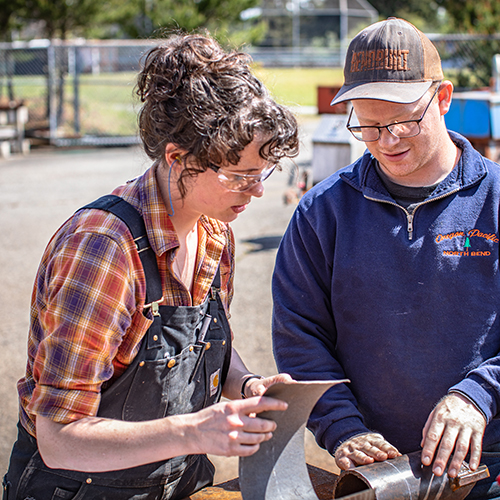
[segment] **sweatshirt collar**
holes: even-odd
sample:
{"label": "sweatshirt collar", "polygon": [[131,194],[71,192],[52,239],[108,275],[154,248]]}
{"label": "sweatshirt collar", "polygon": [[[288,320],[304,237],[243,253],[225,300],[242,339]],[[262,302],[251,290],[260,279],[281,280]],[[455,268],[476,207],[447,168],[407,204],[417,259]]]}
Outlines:
{"label": "sweatshirt collar", "polygon": [[[450,193],[460,189],[468,188],[480,181],[487,174],[487,168],[481,154],[474,149],[469,141],[459,134],[448,130],[451,140],[463,151],[458,163],[449,175],[437,186],[430,199]],[[349,168],[340,174],[341,178],[353,187],[361,191],[366,196],[379,198],[382,200],[393,201],[385,186],[379,176],[376,170],[376,160],[367,149],[362,157]]]}

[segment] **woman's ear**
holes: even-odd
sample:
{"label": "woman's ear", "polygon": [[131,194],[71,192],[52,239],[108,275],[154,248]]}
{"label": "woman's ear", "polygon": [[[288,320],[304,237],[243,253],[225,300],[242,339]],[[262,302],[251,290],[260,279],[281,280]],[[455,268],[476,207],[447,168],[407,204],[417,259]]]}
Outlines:
{"label": "woman's ear", "polygon": [[438,101],[441,115],[445,115],[449,110],[451,104],[453,91],[454,87],[452,81],[445,80],[441,83],[438,95]]}
{"label": "woman's ear", "polygon": [[170,166],[171,165],[176,161],[180,163],[182,163],[182,159],[185,154],[185,152],[178,148],[175,144],[169,143],[168,143],[165,148],[165,159],[166,163]]}

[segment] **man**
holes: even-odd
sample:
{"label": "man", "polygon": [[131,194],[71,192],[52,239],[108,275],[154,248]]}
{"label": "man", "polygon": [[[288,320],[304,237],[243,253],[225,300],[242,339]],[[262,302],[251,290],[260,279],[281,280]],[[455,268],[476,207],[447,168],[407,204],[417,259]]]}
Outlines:
{"label": "man", "polygon": [[333,387],[317,404],[308,423],[319,444],[332,454],[342,470],[422,449],[422,463],[439,475],[456,476],[464,458],[474,470],[482,462],[489,466],[491,478],[475,485],[471,498],[500,498],[500,490],[494,482],[500,461],[500,421],[495,419],[500,402],[499,245],[498,210],[500,202],[500,170],[498,165],[481,156],[464,137],[447,130],[444,118],[452,99],[453,83],[444,80],[439,55],[429,39],[407,21],[391,18],[365,28],[349,45],[344,72],[345,83],[331,104],[352,100],[352,108],[347,127],[357,139],[365,142],[368,149],[360,159],[311,189],[301,200],[279,248],[273,282],[274,309],[273,324],[274,351],[279,369],[298,380],[349,378],[351,382]]}

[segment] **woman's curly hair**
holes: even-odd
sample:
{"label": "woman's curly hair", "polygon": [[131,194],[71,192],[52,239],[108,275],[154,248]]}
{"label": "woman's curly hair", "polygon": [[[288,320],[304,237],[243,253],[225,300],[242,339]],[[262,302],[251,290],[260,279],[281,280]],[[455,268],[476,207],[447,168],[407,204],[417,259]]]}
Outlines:
{"label": "woman's curly hair", "polygon": [[166,144],[171,143],[186,151],[191,160],[189,168],[186,163],[179,181],[180,194],[185,195],[184,178],[203,172],[212,165],[238,164],[241,152],[259,134],[265,141],[259,152],[261,157],[275,164],[285,157],[295,157],[298,152],[298,133],[296,120],[289,110],[274,101],[263,84],[252,73],[249,66],[250,56],[240,52],[225,52],[217,42],[209,36],[200,34],[173,35],[145,55],[143,67],[138,77],[136,92],[143,104],[138,117],[141,138],[146,152],[152,160],[163,162]]}

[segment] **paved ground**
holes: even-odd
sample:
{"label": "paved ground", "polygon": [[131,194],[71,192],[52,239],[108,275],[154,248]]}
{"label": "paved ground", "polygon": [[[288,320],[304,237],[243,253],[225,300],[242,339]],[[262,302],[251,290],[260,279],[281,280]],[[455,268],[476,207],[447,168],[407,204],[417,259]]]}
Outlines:
{"label": "paved ground", "polygon": [[[0,475],[6,469],[10,450],[16,434],[17,410],[16,381],[23,375],[29,312],[29,303],[34,276],[44,247],[57,227],[80,206],[108,192],[119,184],[142,173],[150,164],[138,148],[49,151],[34,150],[29,156],[0,160],[0,315],[0,447]],[[233,225],[237,241],[237,268],[231,321],[235,335],[235,345],[252,371],[266,375],[277,373],[272,355],[270,334],[271,308],[270,280],[277,246],[295,206],[283,204],[283,195],[288,186],[288,174],[280,173],[272,176],[266,183],[266,195],[259,200],[254,200],[249,208]],[[297,163],[302,166],[310,164],[312,151],[311,136],[318,123],[318,118],[302,117],[301,121],[303,133],[303,146]],[[306,438],[306,456],[309,463],[331,470],[336,470],[332,458],[315,444],[309,434]],[[217,467],[216,481],[222,481],[237,476],[238,459],[212,457]]]}

